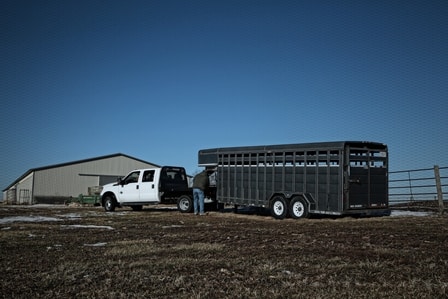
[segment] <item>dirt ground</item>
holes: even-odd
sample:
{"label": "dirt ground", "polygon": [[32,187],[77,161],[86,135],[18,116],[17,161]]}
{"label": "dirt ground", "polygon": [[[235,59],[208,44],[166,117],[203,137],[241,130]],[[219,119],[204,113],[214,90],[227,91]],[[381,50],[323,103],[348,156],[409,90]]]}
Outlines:
{"label": "dirt ground", "polygon": [[0,292],[2,298],[267,298],[447,298],[448,291],[448,216],[393,216],[377,218],[329,218],[296,220],[290,219],[276,220],[269,216],[246,213],[212,212],[205,216],[182,214],[170,207],[146,207],[139,213],[125,207],[109,214],[99,207],[53,206],[0,206]]}

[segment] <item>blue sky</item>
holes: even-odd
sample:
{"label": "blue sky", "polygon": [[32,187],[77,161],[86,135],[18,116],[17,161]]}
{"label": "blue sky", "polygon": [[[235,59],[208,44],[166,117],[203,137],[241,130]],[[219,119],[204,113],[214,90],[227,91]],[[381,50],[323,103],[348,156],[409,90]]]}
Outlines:
{"label": "blue sky", "polygon": [[1,153],[0,168],[0,186],[4,189],[28,169],[122,152],[161,165],[182,165],[191,173],[197,172],[197,151],[204,148],[233,146],[349,140],[380,141],[389,145],[391,170],[448,166],[446,151],[448,147],[448,1],[329,1],[258,1],[252,0],[128,1],[35,1],[5,0],[0,3],[0,95],[1,99],[0,122]]}

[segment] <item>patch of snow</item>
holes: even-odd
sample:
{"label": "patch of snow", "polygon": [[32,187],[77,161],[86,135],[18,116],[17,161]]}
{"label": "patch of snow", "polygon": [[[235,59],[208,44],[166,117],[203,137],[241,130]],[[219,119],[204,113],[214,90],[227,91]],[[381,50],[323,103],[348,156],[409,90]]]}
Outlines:
{"label": "patch of snow", "polygon": [[6,205],[6,207],[15,208],[52,208],[50,209],[59,208],[64,208],[68,207],[64,204],[31,204],[33,205],[27,204],[23,204],[25,205]]}
{"label": "patch of snow", "polygon": [[88,244],[84,244],[84,246],[89,247],[103,247],[107,245],[107,243],[105,242],[98,242],[100,243]]}
{"label": "patch of snow", "polygon": [[47,249],[47,251],[54,249],[59,250],[60,246],[61,247],[63,246],[59,244],[55,244],[52,248],[52,246],[48,246]]}
{"label": "patch of snow", "polygon": [[128,212],[124,211],[126,212],[118,212],[108,213],[104,213],[104,215],[109,216],[120,216],[127,215],[130,213]]}
{"label": "patch of snow", "polygon": [[16,216],[12,217],[8,217],[0,218],[0,224],[12,223],[17,222],[36,222],[55,221],[61,221],[61,219],[53,217],[35,216]]}
{"label": "patch of snow", "polygon": [[168,226],[162,226],[163,229],[170,228],[180,228],[185,226],[181,225],[170,225]]}
{"label": "patch of snow", "polygon": [[61,227],[66,228],[87,228],[104,229],[113,230],[113,227],[109,226],[105,226],[89,225],[61,225]]}
{"label": "patch of snow", "polygon": [[69,214],[65,214],[57,215],[57,216],[70,219],[77,219],[81,218],[81,215],[80,214],[72,213],[67,213]]}
{"label": "patch of snow", "polygon": [[434,215],[434,213],[432,212],[413,211],[400,210],[392,210],[390,216],[414,216],[421,217]]}

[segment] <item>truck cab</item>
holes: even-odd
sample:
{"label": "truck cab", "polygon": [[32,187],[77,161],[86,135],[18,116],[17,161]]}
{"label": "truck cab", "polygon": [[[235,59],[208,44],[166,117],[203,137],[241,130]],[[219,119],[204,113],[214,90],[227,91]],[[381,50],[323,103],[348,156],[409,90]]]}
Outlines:
{"label": "truck cab", "polygon": [[164,203],[175,203],[180,196],[189,194],[188,181],[185,169],[183,167],[169,166],[158,168],[138,169],[130,172],[123,178],[119,178],[116,183],[104,185],[101,194],[101,204],[107,212],[114,211],[116,207],[130,206],[132,209],[137,211],[142,209],[144,205]]}

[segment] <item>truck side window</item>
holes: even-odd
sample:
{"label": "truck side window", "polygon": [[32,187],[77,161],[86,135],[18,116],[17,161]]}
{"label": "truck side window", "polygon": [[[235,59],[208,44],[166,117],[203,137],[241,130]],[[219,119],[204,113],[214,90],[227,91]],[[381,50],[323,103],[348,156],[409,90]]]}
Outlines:
{"label": "truck side window", "polygon": [[140,172],[138,171],[130,173],[124,180],[125,185],[126,184],[133,183],[137,183],[138,181],[139,176]]}
{"label": "truck side window", "polygon": [[154,172],[156,171],[152,170],[147,170],[149,171],[145,171],[143,175],[143,180],[141,181],[146,182],[153,182],[154,180]]}

